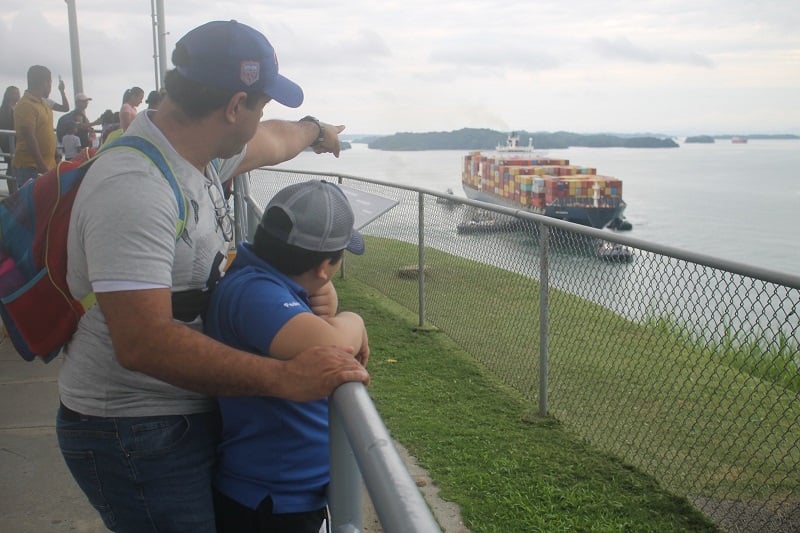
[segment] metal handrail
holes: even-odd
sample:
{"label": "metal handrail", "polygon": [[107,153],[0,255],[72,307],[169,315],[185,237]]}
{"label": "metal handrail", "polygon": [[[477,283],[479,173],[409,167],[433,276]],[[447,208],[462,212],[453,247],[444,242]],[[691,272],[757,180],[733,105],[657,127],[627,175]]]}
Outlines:
{"label": "metal handrail", "polygon": [[352,481],[353,475],[360,470],[382,527],[385,533],[434,532],[440,531],[437,523],[396,449],[390,436],[364,386],[360,383],[345,383],[332,394],[330,415],[334,424],[340,424],[349,444],[358,467],[356,471],[341,468],[352,463],[339,435],[332,433],[332,446],[330,498],[333,531],[339,533],[360,531],[360,486]]}

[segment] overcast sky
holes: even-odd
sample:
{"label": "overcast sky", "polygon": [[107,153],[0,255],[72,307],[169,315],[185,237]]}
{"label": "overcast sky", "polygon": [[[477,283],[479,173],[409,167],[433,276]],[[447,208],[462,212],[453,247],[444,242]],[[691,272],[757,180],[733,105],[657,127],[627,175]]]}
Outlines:
{"label": "overcast sky", "polygon": [[[164,0],[168,56],[178,38],[194,27],[211,20],[237,19],[262,31],[276,48],[282,74],[302,85],[307,99],[297,111],[272,103],[265,109],[265,117],[298,118],[309,113],[331,123],[347,124],[346,134],[447,131],[469,126],[503,131],[654,132],[676,135],[698,134],[800,133],[800,8],[793,0],[602,0],[442,0],[252,1]],[[93,99],[88,111],[92,120],[108,107],[118,111],[125,88],[139,86],[149,93],[155,84],[151,3],[147,0],[76,0],[84,90]],[[31,64],[43,64],[65,79],[71,105],[73,86],[66,2],[59,0],[4,1],[0,23],[0,83],[25,88],[25,72]]]}

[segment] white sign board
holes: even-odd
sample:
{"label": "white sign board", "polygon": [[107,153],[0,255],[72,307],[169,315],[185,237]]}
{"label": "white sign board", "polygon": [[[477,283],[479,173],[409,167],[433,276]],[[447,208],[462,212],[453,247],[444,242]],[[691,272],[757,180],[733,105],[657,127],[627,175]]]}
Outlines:
{"label": "white sign board", "polygon": [[348,198],[354,213],[355,218],[354,223],[354,228],[359,230],[391,209],[399,203],[398,201],[375,194],[343,185],[339,185],[340,188]]}

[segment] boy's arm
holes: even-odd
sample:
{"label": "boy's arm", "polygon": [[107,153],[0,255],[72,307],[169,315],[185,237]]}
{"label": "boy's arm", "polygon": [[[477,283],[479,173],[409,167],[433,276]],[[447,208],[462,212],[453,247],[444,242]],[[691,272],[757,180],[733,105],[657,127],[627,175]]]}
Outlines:
{"label": "boy's arm", "polygon": [[[349,324],[352,321],[357,320],[361,325],[361,339],[352,345],[356,359],[366,368],[370,352],[367,333],[366,329],[360,316],[354,313],[348,312],[343,312],[332,318],[325,319],[331,327],[345,329],[355,325],[355,323]],[[360,341],[360,347],[358,343]]]}
{"label": "boy's arm", "polygon": [[97,293],[98,303],[107,321],[117,359],[124,368],[144,373],[182,388],[216,396],[237,395],[271,396],[297,401],[308,401],[328,396],[341,384],[348,381],[361,381],[368,385],[369,375],[344,349],[332,346],[317,346],[301,352],[292,361],[280,361],[243,352],[224,345],[172,319],[171,293],[168,288],[147,290]]}
{"label": "boy's arm", "polygon": [[330,281],[309,297],[312,310],[317,316],[326,319],[335,317],[338,307],[338,295],[332,282]]}
{"label": "boy's arm", "polygon": [[335,346],[352,347],[357,358],[362,365],[366,365],[369,355],[368,339],[363,320],[359,315],[351,312],[343,312],[331,318],[325,319],[312,313],[305,312],[294,316],[280,329],[271,342],[269,352],[270,356],[284,360],[291,359],[304,350],[313,346]]}

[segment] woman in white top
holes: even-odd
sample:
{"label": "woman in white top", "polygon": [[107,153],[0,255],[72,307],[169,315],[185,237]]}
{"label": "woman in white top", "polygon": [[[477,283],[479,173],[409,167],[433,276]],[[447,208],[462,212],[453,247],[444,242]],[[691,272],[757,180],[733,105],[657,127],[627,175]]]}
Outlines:
{"label": "woman in white top", "polygon": [[124,132],[134,119],[137,113],[136,107],[141,104],[144,98],[144,92],[142,88],[138,87],[134,87],[126,90],[123,96],[123,103],[120,112],[120,127]]}

